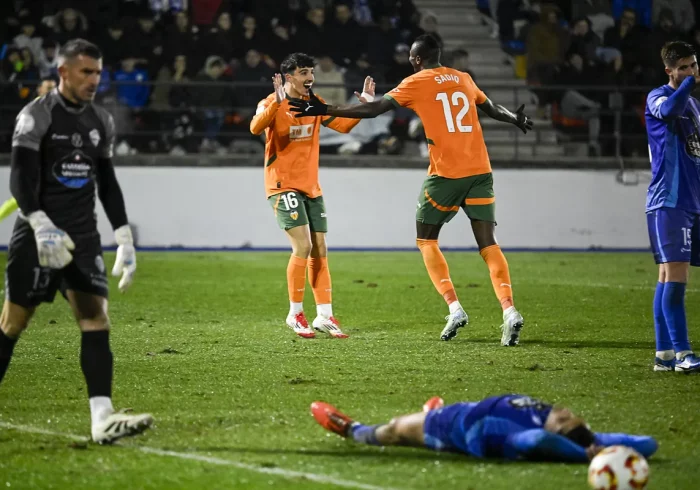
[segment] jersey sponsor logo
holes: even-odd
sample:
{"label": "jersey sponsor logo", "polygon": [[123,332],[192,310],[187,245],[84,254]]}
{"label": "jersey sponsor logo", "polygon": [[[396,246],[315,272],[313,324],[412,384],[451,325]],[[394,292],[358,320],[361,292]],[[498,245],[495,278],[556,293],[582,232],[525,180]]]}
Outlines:
{"label": "jersey sponsor logo", "polygon": [[89,136],[90,140],[92,143],[94,147],[98,147],[99,144],[101,139],[99,131],[96,129],[94,129],[90,131]]}
{"label": "jersey sponsor logo", "polygon": [[81,188],[88,184],[93,179],[93,163],[91,159],[79,150],[75,150],[72,154],[68,155],[63,159],[58,161],[54,164],[52,169],[54,177],[62,184],[66,187],[76,189]]}
{"label": "jersey sponsor logo", "polygon": [[74,133],[71,137],[71,142],[73,146],[77,148],[81,148],[83,145],[82,136],[78,133]]}
{"label": "jersey sponsor logo", "polygon": [[313,134],[314,124],[305,124],[307,125],[291,126],[290,129],[289,136],[290,140],[300,140],[304,139],[311,138]]}
{"label": "jersey sponsor logo", "polygon": [[14,134],[15,136],[24,135],[31,133],[35,126],[35,121],[33,117],[29,114],[25,113],[21,113],[18,117],[16,122]]}
{"label": "jersey sponsor logo", "polygon": [[457,75],[449,74],[444,74],[446,75],[441,75],[434,77],[435,81],[439,84],[440,84],[451,81],[452,82],[459,83],[460,79]]}

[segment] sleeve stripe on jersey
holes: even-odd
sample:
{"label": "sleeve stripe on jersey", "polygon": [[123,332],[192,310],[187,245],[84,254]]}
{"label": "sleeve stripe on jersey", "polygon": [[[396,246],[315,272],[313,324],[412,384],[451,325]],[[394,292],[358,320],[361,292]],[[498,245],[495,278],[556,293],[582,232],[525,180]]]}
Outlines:
{"label": "sleeve stripe on jersey", "polygon": [[275,154],[270,157],[270,158],[266,163],[266,167],[268,167],[273,164],[276,160],[277,159],[277,155]]}
{"label": "sleeve stripe on jersey", "polygon": [[26,148],[30,150],[36,151],[40,151],[40,143],[36,143],[27,141],[15,141],[12,143],[12,147],[21,147]]}
{"label": "sleeve stripe on jersey", "polygon": [[400,103],[395,100],[391,95],[385,94],[383,97],[391,102],[396,108],[402,107]]}
{"label": "sleeve stripe on jersey", "polygon": [[322,122],[322,125],[326,127],[328,127],[336,118],[336,116],[331,116],[331,117]]}
{"label": "sleeve stripe on jersey", "polygon": [[428,138],[426,138],[426,143],[430,145],[435,145],[434,141],[432,139]]}

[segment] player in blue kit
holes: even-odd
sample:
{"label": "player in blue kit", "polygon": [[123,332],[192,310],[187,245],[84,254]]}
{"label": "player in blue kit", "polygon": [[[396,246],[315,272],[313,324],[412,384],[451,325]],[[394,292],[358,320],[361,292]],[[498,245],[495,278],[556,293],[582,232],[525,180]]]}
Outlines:
{"label": "player in blue kit", "polygon": [[525,395],[512,394],[490,397],[478,402],[465,402],[444,406],[441,398],[435,397],[427,402],[423,412],[398,417],[385,424],[369,426],[358,423],[329,404],[315,401],[311,406],[311,411],[318,423],[328,430],[360,443],[382,446],[401,445],[427,448],[437,451],[459,452],[478,458],[522,459],[527,460],[578,462],[586,462],[606,446],[621,445],[632,447],[644,456],[649,457],[655,453],[658,445],[654,438],[647,436],[637,436],[618,433],[593,433],[584,420],[565,408],[551,405]]}
{"label": "player in blue kit", "polygon": [[683,42],[675,41],[666,44],[662,49],[661,54],[670,83],[649,92],[645,113],[652,172],[652,180],[647,193],[646,212],[651,246],[659,271],[653,306],[656,340],[656,354],[654,371],[700,372],[700,358],[693,353],[689,340],[684,301],[690,265],[700,267],[700,103],[691,94],[700,80],[696,55],[692,46]]}

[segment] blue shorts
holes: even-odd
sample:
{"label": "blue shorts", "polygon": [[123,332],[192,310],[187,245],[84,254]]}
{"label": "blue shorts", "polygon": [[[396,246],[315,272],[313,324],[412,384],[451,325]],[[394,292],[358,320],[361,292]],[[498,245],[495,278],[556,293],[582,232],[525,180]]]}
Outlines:
{"label": "blue shorts", "polygon": [[700,266],[700,215],[676,208],[661,207],[657,209],[647,212],[647,220],[650,243],[656,264],[672,262],[684,262],[694,266]]}
{"label": "blue shorts", "polygon": [[438,451],[459,451],[468,453],[466,445],[467,441],[467,435],[461,422],[466,418],[469,413],[478,403],[472,403],[467,402],[448,405],[440,409],[432,410],[427,414],[424,425],[424,443],[426,447]]}

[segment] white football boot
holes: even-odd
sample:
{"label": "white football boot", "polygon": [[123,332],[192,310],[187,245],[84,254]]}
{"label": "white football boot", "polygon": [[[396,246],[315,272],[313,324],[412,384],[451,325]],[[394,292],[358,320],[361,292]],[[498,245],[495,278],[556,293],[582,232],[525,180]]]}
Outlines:
{"label": "white football boot", "polygon": [[291,314],[286,318],[286,322],[287,326],[295,332],[299,336],[303,338],[315,338],[315,333],[309,326],[308,322],[303,312],[300,312],[295,315]]}
{"label": "white football boot", "polygon": [[457,334],[458,329],[463,327],[468,324],[468,316],[464,310],[465,309],[460,308],[446,317],[447,323],[442,332],[440,338],[444,341],[448,341],[455,337]]}
{"label": "white football boot", "polygon": [[114,412],[101,421],[92,426],[92,437],[93,441],[99,444],[110,444],[121,438],[137,435],[148,429],[153,424],[153,417],[149,414],[130,414],[121,412]]}
{"label": "white football boot", "polygon": [[524,324],[524,320],[521,314],[516,310],[514,306],[511,306],[503,312],[503,319],[504,323],[501,327],[502,331],[501,346],[516,346],[519,344],[520,332]]}
{"label": "white football boot", "polygon": [[338,338],[348,338],[348,335],[341,331],[339,322],[332,316],[327,318],[320,315],[314,319],[312,324],[313,328],[317,331],[329,334],[331,337]]}

